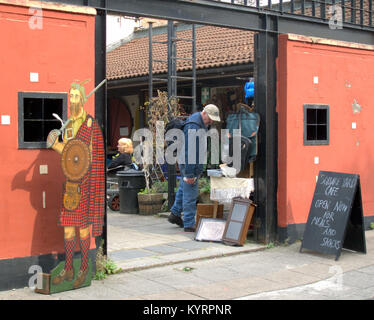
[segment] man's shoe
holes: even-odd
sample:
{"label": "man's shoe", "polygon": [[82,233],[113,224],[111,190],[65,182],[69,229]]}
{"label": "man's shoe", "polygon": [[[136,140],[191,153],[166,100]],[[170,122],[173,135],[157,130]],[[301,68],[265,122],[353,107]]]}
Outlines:
{"label": "man's shoe", "polygon": [[178,226],[183,227],[183,220],[179,217],[171,213],[170,214],[168,218],[168,221],[173,224],[177,224]]}
{"label": "man's shoe", "polygon": [[87,273],[88,273],[88,267],[87,269],[83,271],[84,270],[80,270],[76,279],[77,280],[75,280],[73,285],[74,289],[78,288],[85,282]]}
{"label": "man's shoe", "polygon": [[186,232],[195,232],[195,227],[185,227],[184,230]]}
{"label": "man's shoe", "polygon": [[52,281],[53,284],[56,285],[60,284],[61,283],[66,280],[67,281],[72,281],[74,277],[74,270],[67,270],[63,269]]}

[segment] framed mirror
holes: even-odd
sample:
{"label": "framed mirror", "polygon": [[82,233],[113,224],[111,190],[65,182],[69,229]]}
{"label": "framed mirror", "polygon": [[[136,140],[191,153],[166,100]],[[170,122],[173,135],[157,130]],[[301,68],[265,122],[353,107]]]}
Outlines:
{"label": "framed mirror", "polygon": [[233,198],[232,204],[230,212],[226,222],[224,233],[222,239],[224,243],[235,245],[243,245],[245,241],[249,226],[253,216],[254,210],[256,206],[252,200],[248,199],[238,198]]}
{"label": "framed mirror", "polygon": [[206,241],[221,242],[226,223],[227,222],[223,219],[209,218],[201,218],[197,229],[195,240],[200,241]]}

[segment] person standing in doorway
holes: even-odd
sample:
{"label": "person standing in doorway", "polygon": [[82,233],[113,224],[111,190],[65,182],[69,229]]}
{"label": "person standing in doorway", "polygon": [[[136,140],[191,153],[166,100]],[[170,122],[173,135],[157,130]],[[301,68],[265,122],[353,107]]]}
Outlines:
{"label": "person standing in doorway", "polygon": [[[212,104],[210,104],[204,107],[203,111],[194,113],[186,120],[184,128],[183,128],[185,140],[185,164],[180,164],[179,166],[181,173],[181,181],[177,191],[175,200],[168,218],[168,221],[173,224],[183,227],[185,232],[195,232],[196,203],[198,195],[198,180],[203,172],[203,163],[199,163],[199,147],[198,138],[196,134],[195,153],[196,151],[196,161],[193,163],[189,163],[188,159],[189,152],[193,152],[193,150],[189,150],[191,145],[188,140],[189,132],[191,130],[205,129],[207,131],[209,126],[215,121],[220,121],[219,111],[218,107]],[[181,214],[183,211],[183,219],[182,221]]]}

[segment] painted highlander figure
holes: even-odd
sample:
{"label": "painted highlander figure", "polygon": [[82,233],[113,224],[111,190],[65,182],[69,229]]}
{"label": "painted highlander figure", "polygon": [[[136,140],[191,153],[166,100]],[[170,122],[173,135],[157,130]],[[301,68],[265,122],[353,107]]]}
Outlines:
{"label": "painted highlander figure", "polygon": [[[73,288],[78,288],[84,283],[88,272],[88,254],[91,241],[90,228],[92,224],[92,236],[101,236],[105,209],[105,164],[104,143],[100,128],[91,115],[87,114],[83,108],[86,98],[83,83],[72,83],[69,92],[70,116],[65,125],[62,142],[57,139],[53,142],[47,140],[52,149],[61,154],[61,165],[66,178],[63,190],[63,202],[58,224],[64,227],[65,264],[63,270],[52,279],[52,284],[57,285],[65,281],[74,281]],[[78,274],[74,275],[73,261],[74,251],[79,231],[81,264]],[[47,139],[51,139],[52,131]]]}

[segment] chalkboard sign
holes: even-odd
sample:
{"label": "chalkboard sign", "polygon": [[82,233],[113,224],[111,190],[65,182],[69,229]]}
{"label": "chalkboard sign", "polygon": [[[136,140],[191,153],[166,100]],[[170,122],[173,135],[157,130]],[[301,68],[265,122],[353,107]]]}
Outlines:
{"label": "chalkboard sign", "polygon": [[359,175],[323,171],[320,170],[314,193],[300,251],[301,252],[303,248],[318,251],[322,253],[335,255],[337,261],[340,256],[342,248],[344,248],[356,251],[366,253],[365,235],[363,223],[363,216],[361,194],[360,180]]}

